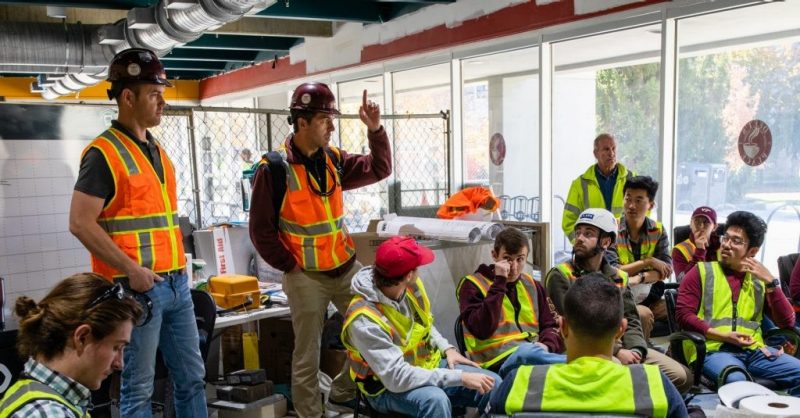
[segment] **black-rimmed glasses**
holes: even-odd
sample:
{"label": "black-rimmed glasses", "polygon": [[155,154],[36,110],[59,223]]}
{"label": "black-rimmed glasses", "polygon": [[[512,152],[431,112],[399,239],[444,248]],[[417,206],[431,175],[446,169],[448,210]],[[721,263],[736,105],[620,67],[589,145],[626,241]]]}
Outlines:
{"label": "black-rimmed glasses", "polygon": [[115,298],[118,300],[123,300],[126,296],[132,298],[140,304],[143,311],[134,325],[138,327],[146,325],[151,320],[153,303],[151,299],[146,294],[135,292],[127,292],[123,285],[120,283],[116,283],[87,305],[86,310],[87,311],[110,299]]}

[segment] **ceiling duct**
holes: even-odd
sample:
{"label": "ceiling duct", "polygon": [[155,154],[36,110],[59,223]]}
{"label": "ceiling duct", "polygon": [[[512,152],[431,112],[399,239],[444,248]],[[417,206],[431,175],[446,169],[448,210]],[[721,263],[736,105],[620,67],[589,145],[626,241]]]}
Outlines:
{"label": "ceiling duct", "polygon": [[[60,29],[60,36],[56,36],[56,30],[51,28],[46,41],[42,40],[38,48],[31,47],[29,37],[16,36],[24,40],[18,48],[30,50],[30,54],[54,55],[45,57],[27,56],[27,60],[5,61],[20,64],[32,70],[26,72],[55,73],[68,73],[58,81],[49,86],[43,86],[42,96],[49,101],[63,95],[70,94],[103,81],[107,72],[107,65],[117,52],[132,47],[140,47],[152,50],[160,56],[166,55],[174,47],[196,40],[205,32],[216,29],[226,23],[240,19],[247,13],[254,13],[275,4],[276,0],[160,0],[156,5],[146,8],[134,8],[129,11],[127,18],[113,24],[99,27],[54,24]],[[86,39],[91,40],[64,49],[65,28],[75,31],[82,27],[84,31],[67,38]],[[90,66],[84,58],[76,64],[65,61],[64,56],[79,53],[91,57]],[[0,37],[7,39],[9,33],[15,33],[13,28],[5,29],[13,24],[2,24],[0,28]],[[25,27],[34,27],[42,25],[16,24]],[[43,68],[60,71],[42,71]],[[6,47],[0,53],[6,55]]]}

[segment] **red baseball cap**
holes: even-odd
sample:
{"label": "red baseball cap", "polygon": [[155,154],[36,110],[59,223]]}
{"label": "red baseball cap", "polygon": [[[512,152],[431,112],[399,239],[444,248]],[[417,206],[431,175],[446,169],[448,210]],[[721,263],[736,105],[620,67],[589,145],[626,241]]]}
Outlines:
{"label": "red baseball cap", "polygon": [[376,253],[375,266],[376,270],[382,275],[389,278],[401,277],[420,266],[431,263],[435,258],[433,253],[429,248],[419,245],[414,238],[406,236],[395,236],[382,243],[377,249]]}
{"label": "red baseball cap", "polygon": [[692,214],[692,220],[696,217],[701,216],[707,218],[712,224],[716,224],[717,216],[715,210],[707,206],[703,206],[696,208]]}

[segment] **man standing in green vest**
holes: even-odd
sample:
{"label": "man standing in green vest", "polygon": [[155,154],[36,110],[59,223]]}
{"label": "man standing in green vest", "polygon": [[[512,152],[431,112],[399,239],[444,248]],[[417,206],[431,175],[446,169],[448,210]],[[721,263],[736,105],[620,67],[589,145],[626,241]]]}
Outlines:
{"label": "man standing in green vest", "polygon": [[[749,212],[737,211],[727,216],[725,233],[721,238],[720,262],[702,262],[687,273],[680,285],[676,307],[676,319],[683,330],[698,332],[706,337],[706,355],[703,366],[703,374],[720,385],[736,381],[751,380],[755,377],[773,380],[785,388],[790,395],[800,397],[800,360],[777,349],[765,345],[761,329],[762,318],[766,313],[779,328],[792,328],[796,322],[790,303],[781,289],[779,280],[774,277],[766,267],[754,258],[764,241],[767,225],[761,218]],[[697,359],[693,348],[684,346],[684,354],[690,363]]]}
{"label": "man standing in green vest", "polygon": [[623,188],[626,180],[635,175],[623,165],[617,162],[616,155],[616,139],[608,133],[602,133],[594,139],[594,157],[598,161],[572,182],[565,205],[562,218],[562,229],[570,241],[574,241],[574,227],[579,215],[587,208],[604,208],[613,213],[615,218],[619,218],[623,211]]}
{"label": "man standing in green vest", "polygon": [[616,284],[622,294],[627,328],[620,341],[615,344],[613,355],[623,364],[636,364],[643,363],[657,365],[682,393],[690,389],[693,381],[691,371],[673,359],[655,350],[648,350],[642,331],[640,319],[628,282],[628,274],[612,266],[605,258],[606,251],[615,240],[617,229],[616,221],[611,213],[604,209],[587,209],[579,216],[575,229],[575,241],[572,260],[559,264],[548,272],[544,281],[549,301],[558,314],[564,314],[564,297],[569,288],[574,284],[578,277],[598,271],[610,282]]}
{"label": "man standing in green vest", "polygon": [[667,316],[666,304],[662,298],[665,289],[664,282],[672,273],[669,238],[661,223],[648,217],[648,212],[653,209],[659,184],[649,176],[635,176],[627,180],[623,189],[624,213],[620,220],[615,244],[609,248],[608,258],[612,265],[627,273],[642,325],[644,337],[649,340],[655,320],[666,320]]}
{"label": "man standing in green vest", "polygon": [[544,365],[540,366],[524,365],[513,371],[501,384],[491,401],[491,412],[513,414],[519,412],[551,412],[633,414],[650,417],[684,417],[688,416],[682,397],[669,380],[655,366],[638,364],[624,366],[614,362],[612,352],[616,340],[623,336],[628,322],[623,317],[623,300],[618,288],[601,273],[592,273],[576,280],[564,296],[564,312],[560,319],[561,332],[567,345],[567,364]]}

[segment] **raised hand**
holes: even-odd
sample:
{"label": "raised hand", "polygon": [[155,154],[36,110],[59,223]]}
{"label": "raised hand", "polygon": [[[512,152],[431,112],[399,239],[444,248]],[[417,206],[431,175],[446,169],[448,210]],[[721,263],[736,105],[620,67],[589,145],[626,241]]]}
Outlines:
{"label": "raised hand", "polygon": [[362,103],[361,107],[359,109],[359,115],[360,119],[367,127],[370,132],[375,132],[381,127],[380,118],[380,109],[378,105],[372,101],[367,99],[367,89],[363,90]]}

